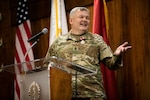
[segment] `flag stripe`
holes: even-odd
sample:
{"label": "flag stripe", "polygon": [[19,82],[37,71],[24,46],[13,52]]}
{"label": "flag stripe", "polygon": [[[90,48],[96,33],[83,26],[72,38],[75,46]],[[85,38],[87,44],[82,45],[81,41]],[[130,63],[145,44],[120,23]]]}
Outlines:
{"label": "flag stripe", "polygon": [[[15,48],[15,61],[16,63],[20,63],[20,59],[18,55],[18,53]],[[19,73],[20,75],[21,70],[21,66],[17,66],[18,68],[16,70],[17,75]]]}
{"label": "flag stripe", "polygon": [[108,12],[106,2],[107,1],[103,0],[104,9],[105,21],[106,27],[107,35],[108,37],[109,24],[108,16]]}
{"label": "flag stripe", "polygon": [[[15,57],[16,55],[15,60],[16,62],[20,63],[20,59],[17,51],[16,50],[16,54]],[[18,70],[15,72],[20,73],[21,71],[21,66],[18,66],[16,70]]]}
{"label": "flag stripe", "polygon": [[16,100],[20,100],[20,90],[18,82],[16,77],[18,76],[15,76],[15,90],[17,91],[17,95]]}
{"label": "flag stripe", "polygon": [[59,16],[58,12],[59,14],[58,9],[59,9],[58,6],[58,0],[54,0],[55,9],[55,13],[56,17],[55,15],[56,28],[56,39],[59,35],[59,31],[57,30],[59,30],[58,25],[59,24],[58,21],[58,14]]}
{"label": "flag stripe", "polygon": [[24,43],[21,35],[20,28],[17,28],[17,36],[19,40],[21,48],[23,52],[24,55],[26,52],[25,44]]}
{"label": "flag stripe", "polygon": [[24,25],[23,23],[26,33],[27,37],[30,38],[31,36],[31,32],[30,34],[31,31],[29,27],[30,27],[29,21],[28,19],[25,23],[24,21]]}
{"label": "flag stripe", "polygon": [[[21,46],[20,41],[19,43],[18,35],[16,35],[16,46],[17,44],[16,49],[16,53],[18,53],[18,57],[20,60],[19,61],[21,62],[21,58],[25,57],[24,56]],[[18,61],[17,63],[19,63]]]}

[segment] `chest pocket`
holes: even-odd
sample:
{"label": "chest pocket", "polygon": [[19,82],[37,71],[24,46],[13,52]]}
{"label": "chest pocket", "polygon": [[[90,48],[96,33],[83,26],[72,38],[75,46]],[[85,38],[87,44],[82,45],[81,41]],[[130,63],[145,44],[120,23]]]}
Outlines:
{"label": "chest pocket", "polygon": [[73,60],[79,60],[87,62],[92,63],[94,64],[99,62],[98,58],[99,60],[99,49],[98,45],[91,43],[93,44],[89,43],[86,43],[88,44],[78,44],[74,45],[73,56]]}
{"label": "chest pocket", "polygon": [[86,55],[88,55],[88,56],[96,58],[99,57],[99,47],[98,46],[93,44],[94,45],[91,44],[88,48],[87,53],[86,51]]}

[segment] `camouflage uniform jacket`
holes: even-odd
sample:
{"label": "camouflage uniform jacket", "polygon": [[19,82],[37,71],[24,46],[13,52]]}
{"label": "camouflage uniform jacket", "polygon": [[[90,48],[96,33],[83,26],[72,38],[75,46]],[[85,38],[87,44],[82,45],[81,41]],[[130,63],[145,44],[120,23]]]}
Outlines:
{"label": "camouflage uniform jacket", "polygon": [[56,39],[49,49],[47,54],[46,57],[47,58],[51,56],[55,56],[59,58],[62,58],[68,61],[73,62],[80,65],[84,66],[86,68],[91,70],[95,72],[94,74],[85,75],[78,77],[77,76],[77,80],[72,82],[73,92],[73,96],[76,97],[93,97],[106,98],[106,97],[103,85],[102,75],[100,67],[100,62],[102,62],[108,66],[108,68],[112,69],[116,69],[119,68],[121,60],[116,56],[114,56],[109,46],[105,43],[100,35],[89,33],[91,32],[85,32],[84,34],[80,35],[74,35],[70,32],[64,35],[63,35]]}

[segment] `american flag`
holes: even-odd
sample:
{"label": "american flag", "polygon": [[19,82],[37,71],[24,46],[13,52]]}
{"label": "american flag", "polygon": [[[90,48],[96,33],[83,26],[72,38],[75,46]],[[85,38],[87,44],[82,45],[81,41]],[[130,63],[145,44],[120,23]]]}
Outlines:
{"label": "american flag", "polygon": [[[34,60],[34,57],[32,49],[30,49],[32,44],[28,43],[27,41],[31,36],[31,27],[29,18],[28,13],[27,0],[19,0],[18,4],[17,13],[17,25],[18,25],[16,30],[15,45],[15,55],[14,60],[15,64],[21,63],[27,61]],[[15,100],[20,100],[21,98],[21,88],[20,81],[21,76],[18,74],[17,73],[15,79],[14,84]],[[20,73],[22,69],[22,67],[20,66],[16,66],[15,68],[15,72],[18,73]],[[31,70],[32,68],[32,66],[24,66],[24,70]],[[31,51],[28,51],[29,50]]]}

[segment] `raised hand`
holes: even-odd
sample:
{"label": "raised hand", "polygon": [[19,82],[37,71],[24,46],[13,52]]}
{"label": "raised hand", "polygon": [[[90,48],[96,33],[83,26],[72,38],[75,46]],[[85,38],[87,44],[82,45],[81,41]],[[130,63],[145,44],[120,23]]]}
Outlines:
{"label": "raised hand", "polygon": [[115,50],[114,55],[117,55],[118,56],[122,54],[123,52],[127,51],[127,50],[132,48],[132,46],[128,45],[128,42],[125,42],[122,44]]}

